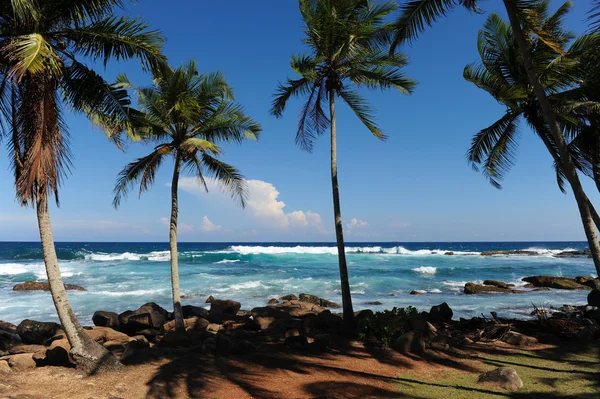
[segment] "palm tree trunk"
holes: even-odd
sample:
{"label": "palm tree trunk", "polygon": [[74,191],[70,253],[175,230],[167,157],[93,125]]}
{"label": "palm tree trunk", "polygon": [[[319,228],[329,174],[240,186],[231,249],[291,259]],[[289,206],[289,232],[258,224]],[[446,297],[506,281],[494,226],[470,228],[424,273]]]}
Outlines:
{"label": "palm tree trunk", "polygon": [[335,228],[337,245],[342,297],[344,326],[347,332],[352,332],[354,328],[354,315],[350,290],[343,234],[343,229],[341,212],[339,194],[339,188],[337,168],[336,120],[334,98],[334,93],[332,89],[329,93],[330,116],[331,124],[331,173]]}
{"label": "palm tree trunk", "polygon": [[589,197],[587,200],[589,204],[590,211],[596,227],[600,232],[600,217],[595,209],[595,208],[589,199]]}
{"label": "palm tree trunk", "polygon": [[170,232],[169,236],[170,240],[171,272],[172,293],[174,309],[174,316],[176,324],[176,331],[185,331],[185,328],[181,303],[180,292],[180,287],[178,267],[177,229],[178,215],[178,184],[181,160],[178,154],[176,156],[174,169],[171,188],[172,201],[171,202]]}
{"label": "palm tree trunk", "polygon": [[37,191],[36,206],[39,230],[47,276],[53,301],[66,336],[71,347],[71,353],[78,366],[90,374],[120,369],[122,365],[110,352],[92,339],[82,328],[70,305],[62,278],[55,249],[48,206],[48,198],[45,188],[38,187]]}
{"label": "palm tree trunk", "polygon": [[559,152],[560,159],[564,173],[572,188],[580,213],[583,225],[597,273],[600,275],[600,244],[594,227],[594,223],[590,209],[590,203],[585,194],[575,167],[566,144],[560,128],[553,113],[552,107],[539,80],[539,78],[535,70],[527,41],[520,24],[518,17],[518,10],[514,0],[503,0],[520,51],[524,66],[541,108],[544,120],[549,127],[556,146]]}

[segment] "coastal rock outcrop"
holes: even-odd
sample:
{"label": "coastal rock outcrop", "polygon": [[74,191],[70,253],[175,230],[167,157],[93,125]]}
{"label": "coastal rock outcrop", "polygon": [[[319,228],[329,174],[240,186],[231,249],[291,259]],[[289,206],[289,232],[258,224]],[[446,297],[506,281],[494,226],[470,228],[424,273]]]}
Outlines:
{"label": "coastal rock outcrop", "polygon": [[521,280],[531,284],[535,287],[545,287],[549,288],[570,290],[583,289],[589,289],[589,287],[581,284],[577,282],[575,278],[570,278],[555,276],[548,276],[543,275],[537,276],[526,277]]}
{"label": "coastal rock outcrop", "polygon": [[488,286],[494,286],[500,288],[508,289],[512,286],[514,286],[514,284],[509,284],[501,281],[495,280],[485,280],[483,283],[483,285]]}
{"label": "coastal rock outcrop", "polygon": [[509,288],[507,285],[506,288],[500,286],[492,285],[484,285],[476,284],[468,281],[465,285],[463,292],[470,295],[475,294],[494,292],[495,293],[513,293],[520,292]]}
{"label": "coastal rock outcrop", "polygon": [[[312,294],[300,293],[298,297],[299,301],[311,303],[322,307],[333,308],[340,308],[340,305],[336,303],[326,299],[318,297]],[[288,297],[294,297],[293,295]],[[293,300],[295,299],[290,299]]]}
{"label": "coastal rock outcrop", "polygon": [[438,322],[446,322],[451,320],[453,316],[453,312],[449,305],[445,301],[441,304],[436,306],[432,306],[429,313],[429,317],[431,321]]}
{"label": "coastal rock outcrop", "polygon": [[512,255],[531,256],[535,256],[539,254],[539,253],[535,251],[523,250],[493,250],[491,251],[485,251],[481,252],[482,257],[483,256],[505,255]]}
{"label": "coastal rock outcrop", "polygon": [[[13,288],[14,291],[50,291],[50,286],[48,282],[41,282],[27,281],[27,282],[16,284]],[[65,290],[87,291],[85,288],[77,285],[69,284],[64,284]]]}

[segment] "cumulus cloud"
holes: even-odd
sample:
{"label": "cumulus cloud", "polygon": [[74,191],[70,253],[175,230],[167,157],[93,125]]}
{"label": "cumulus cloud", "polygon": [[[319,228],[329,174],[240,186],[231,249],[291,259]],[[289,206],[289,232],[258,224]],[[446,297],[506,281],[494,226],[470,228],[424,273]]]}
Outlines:
{"label": "cumulus cloud", "polygon": [[[187,232],[192,232],[193,230],[193,226],[191,225],[180,222],[178,222],[178,232],[186,233]],[[166,217],[160,217],[160,221],[166,226],[168,227],[170,224],[170,219]]]}
{"label": "cumulus cloud", "polygon": [[[260,180],[247,180],[248,195],[247,208],[258,223],[268,227],[284,230],[295,228],[313,228],[322,233],[326,232],[323,226],[323,222],[321,216],[317,213],[310,211],[296,210],[286,213],[286,204],[280,198],[280,193],[272,183]],[[206,191],[197,178],[189,177],[185,177],[180,179],[179,187],[186,192],[199,196],[206,196]],[[210,194],[220,196],[224,200],[229,200],[228,196],[221,191],[217,183],[213,180],[207,179],[207,184]]]}
{"label": "cumulus cloud", "polygon": [[222,230],[220,225],[216,225],[212,222],[211,222],[207,216],[204,216],[202,220],[201,227],[203,231],[210,232]]}
{"label": "cumulus cloud", "polygon": [[367,222],[362,220],[358,220],[357,218],[353,218],[347,225],[348,229],[356,229],[365,227],[369,224]]}

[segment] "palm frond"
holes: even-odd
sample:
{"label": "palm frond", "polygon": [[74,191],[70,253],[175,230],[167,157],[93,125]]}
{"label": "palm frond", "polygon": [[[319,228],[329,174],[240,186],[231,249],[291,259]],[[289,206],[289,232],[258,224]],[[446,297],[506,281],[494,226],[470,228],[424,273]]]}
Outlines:
{"label": "palm frond", "polygon": [[241,206],[245,207],[248,197],[247,183],[239,171],[234,167],[215,158],[203,151],[200,156],[201,164],[205,166],[207,175],[214,178],[217,183],[227,192],[231,195],[232,199],[239,201]]}
{"label": "palm frond", "polygon": [[373,119],[373,111],[364,98],[363,98],[354,90],[346,88],[339,91],[340,96],[344,100],[359,119],[369,130],[374,136],[381,140],[385,140],[387,137],[376,125]]}
{"label": "palm frond", "polygon": [[119,173],[116,185],[113,191],[114,192],[113,207],[118,208],[122,200],[127,197],[129,189],[139,180],[140,183],[139,196],[153,184],[156,173],[166,155],[171,154],[173,150],[169,144],[162,144],[154,148],[153,152],[146,156],[139,158],[135,161],[130,163]]}
{"label": "palm frond", "polygon": [[159,73],[168,67],[166,63],[166,57],[161,53],[164,40],[158,30],[150,30],[148,25],[143,20],[112,16],[107,18],[93,22],[86,26],[78,27],[57,33],[58,36],[64,36],[71,44],[70,48],[74,51],[92,59],[103,61],[105,66],[110,59],[120,60],[131,59],[138,59],[144,67]]}

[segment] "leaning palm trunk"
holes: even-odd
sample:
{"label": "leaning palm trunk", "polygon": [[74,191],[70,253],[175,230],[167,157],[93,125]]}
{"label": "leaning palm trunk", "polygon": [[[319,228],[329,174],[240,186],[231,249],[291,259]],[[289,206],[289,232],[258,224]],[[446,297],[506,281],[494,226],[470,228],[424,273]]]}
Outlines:
{"label": "leaning palm trunk", "polygon": [[95,341],[83,330],[70,305],[62,278],[55,249],[48,206],[48,198],[44,189],[38,188],[36,204],[39,229],[43,252],[45,266],[51,293],[59,318],[71,348],[70,352],[79,367],[91,374],[103,371],[115,370],[123,367],[112,354]]}
{"label": "leaning palm trunk", "polygon": [[576,169],[571,157],[560,128],[554,115],[552,107],[541,84],[536,71],[535,71],[528,44],[520,24],[518,17],[518,10],[513,0],[503,0],[521,55],[522,60],[530,82],[533,88],[540,105],[544,120],[549,127],[551,134],[559,153],[560,160],[563,172],[572,189],[577,202],[586,235],[595,267],[600,276],[600,246],[595,228],[589,201],[583,189]]}
{"label": "leaning palm trunk", "polygon": [[172,292],[175,319],[177,331],[185,331],[180,295],[180,288],[178,266],[177,230],[178,214],[178,184],[181,160],[178,154],[175,158],[175,163],[171,189],[172,200],[171,204],[170,235],[171,274]]}
{"label": "leaning palm trunk", "polygon": [[343,234],[343,229],[341,212],[339,194],[339,189],[337,167],[336,121],[334,98],[334,93],[330,90],[329,97],[331,127],[331,172],[335,227],[338,255],[342,295],[343,313],[344,326],[348,332],[352,332],[354,325],[354,315],[350,290]]}

